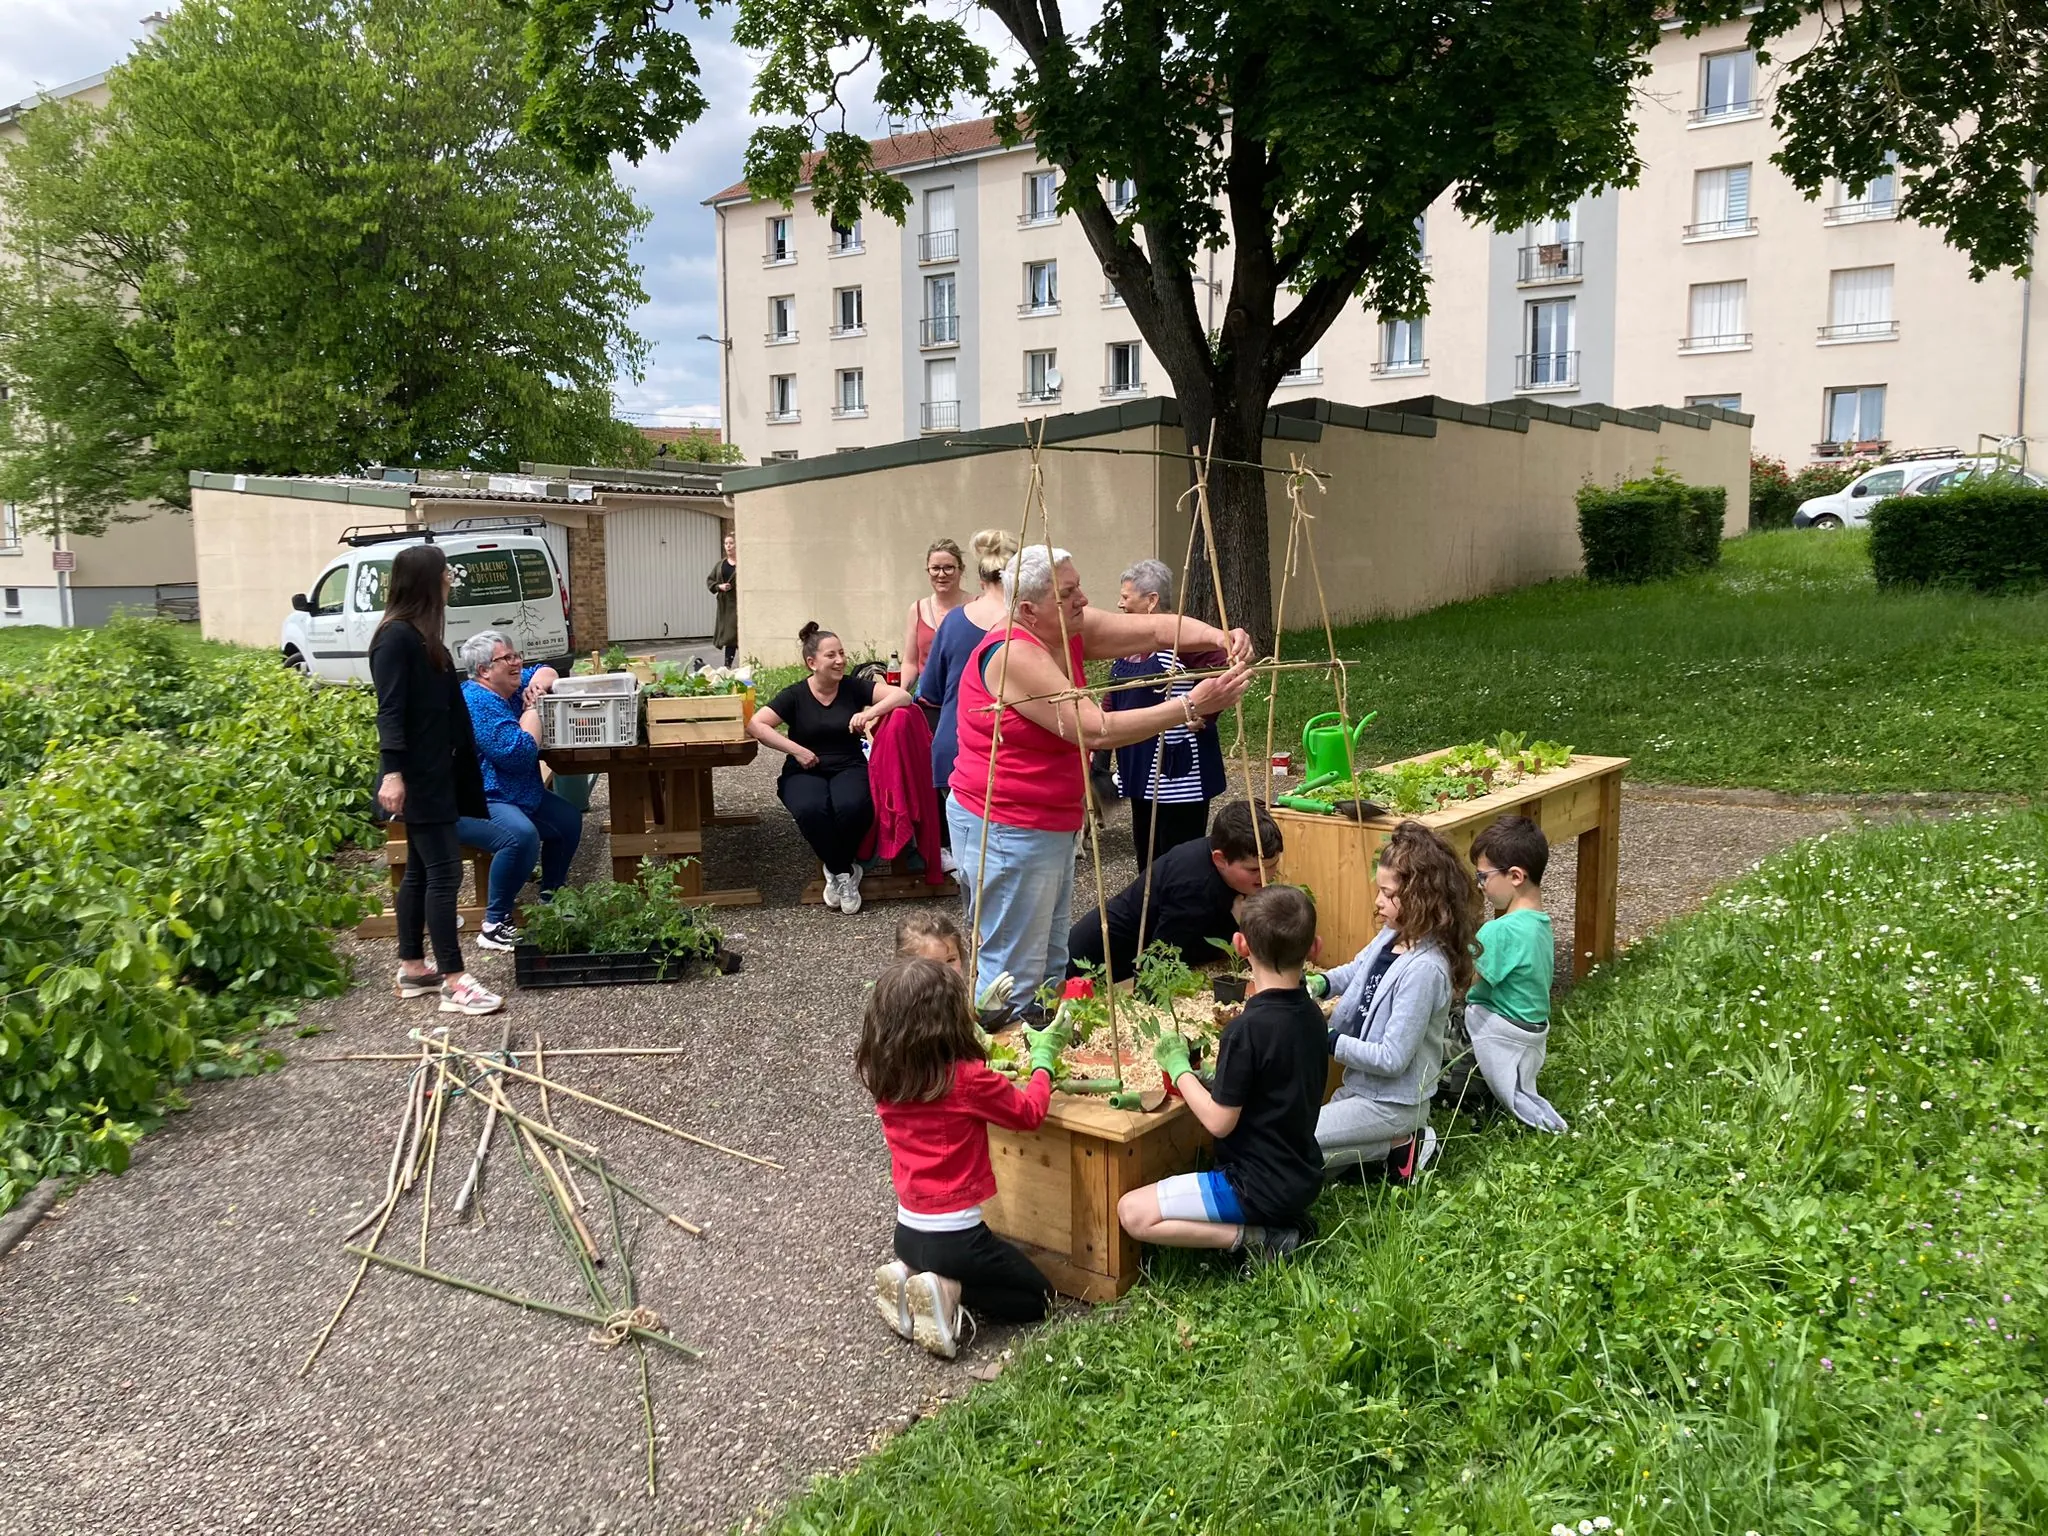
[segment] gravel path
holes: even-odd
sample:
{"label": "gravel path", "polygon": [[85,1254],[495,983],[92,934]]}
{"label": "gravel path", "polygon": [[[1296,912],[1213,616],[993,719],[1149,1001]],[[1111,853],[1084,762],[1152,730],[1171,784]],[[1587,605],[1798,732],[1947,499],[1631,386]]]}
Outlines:
{"label": "gravel path", "polygon": [[[712,885],[759,884],[767,904],[729,916],[748,961],[741,975],[666,987],[513,994],[508,1006],[517,1038],[542,1028],[550,1045],[685,1044],[686,1056],[551,1063],[557,1076],[674,1124],[782,1161],[781,1173],[736,1162],[557,1099],[557,1122],[604,1147],[619,1172],[709,1229],[705,1240],[646,1225],[636,1259],[643,1298],[707,1356],[653,1360],[663,1487],[647,1498],[634,1356],[588,1344],[582,1328],[388,1272],[373,1273],[309,1379],[296,1372],[353,1270],[335,1242],[380,1193],[402,1095],[402,1067],[297,1063],[271,1077],[204,1088],[190,1111],[144,1141],[129,1174],[88,1184],[0,1265],[0,1531],[50,1536],[264,1531],[662,1532],[724,1529],[846,1463],[940,1399],[966,1390],[1004,1340],[986,1332],[972,1356],[950,1366],[898,1341],[874,1319],[864,1284],[889,1243],[887,1154],[850,1067],[862,985],[886,962],[899,904],[873,904],[851,920],[793,903],[815,867],[773,796],[771,763],[720,776],[725,807],[763,810],[760,826],[714,833],[707,869]],[[1648,790],[1625,800],[1619,917],[1624,939],[1638,936],[1778,847],[1846,821],[1848,810],[1695,804]],[[586,1301],[501,1137],[488,1187],[487,1226],[441,1218],[466,1160],[444,1148],[430,1252],[434,1266],[567,1305]],[[438,1020],[428,1003],[399,1004],[384,985],[389,943],[357,946],[364,986],[304,1013],[325,1035],[280,1042],[288,1056],[404,1048],[406,1030]],[[419,1206],[406,1204],[383,1249],[418,1258]],[[1569,944],[1570,853],[1552,877],[1561,946]],[[1112,882],[1131,873],[1129,838],[1118,828],[1104,843]],[[510,992],[510,957],[473,953],[480,974]],[[451,1142],[475,1141],[467,1107],[448,1121]],[[468,1020],[467,1040],[494,1045],[497,1023]],[[594,868],[603,845],[594,817],[580,874]]]}

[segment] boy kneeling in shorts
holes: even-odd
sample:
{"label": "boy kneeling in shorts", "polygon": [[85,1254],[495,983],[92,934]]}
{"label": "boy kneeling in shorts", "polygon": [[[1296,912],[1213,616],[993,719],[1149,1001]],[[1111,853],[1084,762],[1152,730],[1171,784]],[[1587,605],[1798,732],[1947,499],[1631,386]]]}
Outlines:
{"label": "boy kneeling in shorts", "polygon": [[1329,1057],[1326,1019],[1303,987],[1302,965],[1317,953],[1316,912],[1307,892],[1292,885],[1270,885],[1244,897],[1233,947],[1252,966],[1252,996],[1221,1037],[1212,1084],[1206,1084],[1191,1071],[1185,1041],[1174,1031],[1163,1033],[1154,1056],[1200,1123],[1215,1137],[1216,1171],[1177,1176],[1126,1193],[1119,1202],[1119,1222],[1134,1239],[1163,1246],[1226,1249],[1275,1259],[1290,1253],[1315,1232],[1307,1211],[1322,1185],[1322,1156],[1315,1133]]}

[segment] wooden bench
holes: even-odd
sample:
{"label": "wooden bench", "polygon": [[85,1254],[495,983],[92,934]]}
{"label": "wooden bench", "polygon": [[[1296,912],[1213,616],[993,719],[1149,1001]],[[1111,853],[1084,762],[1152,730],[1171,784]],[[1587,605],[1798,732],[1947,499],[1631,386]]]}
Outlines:
{"label": "wooden bench", "polygon": [[[465,905],[458,896],[457,913],[464,921],[464,930],[472,935],[480,929],[486,916],[489,874],[493,854],[490,850],[463,844],[460,855],[468,868],[473,898]],[[404,822],[388,822],[385,851],[390,889],[395,902],[395,893],[402,880],[409,853],[409,843]],[[359,936],[369,938],[394,938],[397,931],[394,905],[387,904],[386,910],[362,919],[356,931]]]}

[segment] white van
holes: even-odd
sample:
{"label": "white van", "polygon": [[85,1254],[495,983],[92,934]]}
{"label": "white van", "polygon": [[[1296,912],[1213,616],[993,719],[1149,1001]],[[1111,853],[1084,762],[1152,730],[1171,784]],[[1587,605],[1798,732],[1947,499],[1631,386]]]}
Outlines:
{"label": "white van", "polygon": [[1910,483],[1972,461],[1969,457],[1954,451],[1906,456],[1870,469],[1837,492],[1803,501],[1797,509],[1793,521],[1794,527],[1830,529],[1867,524],[1870,508],[1887,497],[1902,493]]}
{"label": "white van", "polygon": [[328,681],[369,682],[368,652],[371,636],[383,614],[392,561],[400,549],[431,539],[446,552],[454,580],[446,616],[446,640],[452,654],[470,636],[486,628],[502,632],[533,662],[565,660],[572,652],[566,580],[546,540],[524,523],[516,529],[494,528],[427,534],[414,529],[353,530],[341,541],[348,547],[320,572],[308,593],[296,594],[282,628],[281,649],[285,663]]}

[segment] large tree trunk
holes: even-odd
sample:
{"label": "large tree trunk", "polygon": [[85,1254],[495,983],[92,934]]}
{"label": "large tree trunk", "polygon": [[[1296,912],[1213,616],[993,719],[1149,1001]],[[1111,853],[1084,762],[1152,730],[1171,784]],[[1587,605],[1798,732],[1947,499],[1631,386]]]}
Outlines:
{"label": "large tree trunk", "polygon": [[1270,655],[1274,643],[1266,481],[1271,478],[1261,470],[1242,466],[1262,463],[1265,402],[1219,408],[1211,414],[1189,409],[1184,399],[1182,414],[1191,452],[1213,453],[1216,463],[1209,476],[1209,511],[1214,532],[1216,565],[1220,566],[1223,613],[1217,612],[1217,584],[1203,532],[1196,528],[1192,563],[1184,587],[1185,611],[1249,631],[1261,655]]}

